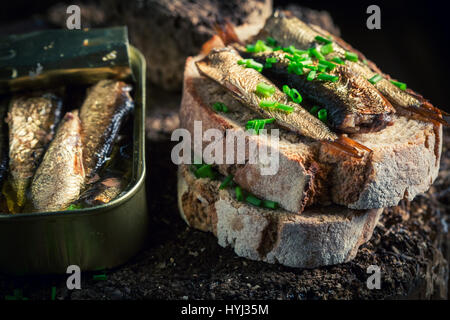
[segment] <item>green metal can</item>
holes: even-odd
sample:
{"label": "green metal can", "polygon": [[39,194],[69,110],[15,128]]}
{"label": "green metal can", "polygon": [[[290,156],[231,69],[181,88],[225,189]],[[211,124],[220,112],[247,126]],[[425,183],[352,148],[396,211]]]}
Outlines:
{"label": "green metal can", "polygon": [[47,212],[27,214],[0,214],[0,272],[14,275],[66,273],[67,267],[71,265],[78,265],[82,271],[91,271],[111,268],[124,263],[144,247],[146,241],[148,229],[148,221],[145,187],[145,76],[146,66],[144,56],[135,48],[129,45],[128,49],[133,77],[135,81],[134,100],[133,162],[132,175],[130,186],[122,195],[106,204],[90,208],[56,212]]}

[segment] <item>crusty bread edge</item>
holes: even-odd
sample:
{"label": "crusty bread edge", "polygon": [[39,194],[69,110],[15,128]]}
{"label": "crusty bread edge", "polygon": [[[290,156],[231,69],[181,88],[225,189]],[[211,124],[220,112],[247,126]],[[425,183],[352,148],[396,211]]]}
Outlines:
{"label": "crusty bread edge", "polygon": [[235,200],[231,191],[218,189],[220,182],[207,179],[196,179],[187,166],[181,165],[178,169],[178,202],[180,214],[189,226],[204,231],[212,232],[217,238],[218,244],[224,247],[231,247],[238,256],[254,260],[280,264],[291,267],[302,268],[313,268],[321,266],[338,264],[352,260],[355,256],[359,247],[371,238],[374,229],[382,213],[382,209],[359,211],[336,206],[325,209],[308,209],[301,215],[292,214],[282,210],[273,210],[258,208]]}

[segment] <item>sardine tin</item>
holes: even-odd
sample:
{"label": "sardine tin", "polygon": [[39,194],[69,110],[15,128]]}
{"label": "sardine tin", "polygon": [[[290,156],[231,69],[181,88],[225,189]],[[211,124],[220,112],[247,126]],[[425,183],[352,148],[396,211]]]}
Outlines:
{"label": "sardine tin", "polygon": [[15,275],[66,273],[67,267],[71,265],[78,265],[82,271],[91,271],[115,267],[125,262],[143,248],[147,237],[148,221],[145,187],[145,72],[145,57],[135,48],[129,45],[130,62],[133,75],[136,81],[133,85],[135,106],[134,113],[133,144],[133,166],[130,186],[121,196],[106,204],[90,208],[67,211],[28,213],[12,215],[0,213],[0,272]]}

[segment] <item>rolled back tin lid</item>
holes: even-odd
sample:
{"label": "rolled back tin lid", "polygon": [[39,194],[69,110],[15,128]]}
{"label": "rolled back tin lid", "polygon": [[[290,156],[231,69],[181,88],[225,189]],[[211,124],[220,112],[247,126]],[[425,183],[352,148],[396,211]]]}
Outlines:
{"label": "rolled back tin lid", "polygon": [[128,35],[126,26],[98,29],[68,30],[62,29],[41,31],[18,35],[11,35],[4,37],[0,37],[0,93],[35,88],[51,87],[57,84],[92,84],[106,78],[126,80],[132,76],[130,65]]}

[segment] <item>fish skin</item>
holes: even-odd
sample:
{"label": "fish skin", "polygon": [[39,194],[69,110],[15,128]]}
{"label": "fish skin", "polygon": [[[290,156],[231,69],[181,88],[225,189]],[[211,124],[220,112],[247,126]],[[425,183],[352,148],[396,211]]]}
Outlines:
{"label": "fish skin", "polygon": [[[201,74],[217,82],[232,92],[244,105],[265,118],[275,118],[277,123],[281,126],[315,140],[334,141],[338,136],[333,132],[320,120],[309,113],[309,112],[299,105],[290,101],[287,95],[282,92],[269,80],[257,71],[251,68],[245,68],[237,63],[242,58],[233,48],[214,49],[203,59],[197,62],[196,65]],[[294,111],[289,114],[280,111],[264,109],[259,106],[260,100],[276,101],[294,107]],[[263,98],[255,93],[256,85],[261,82],[275,87],[275,92],[270,98]]]}
{"label": "fish skin", "polygon": [[273,64],[271,68],[265,68],[262,72],[271,78],[279,79],[279,84],[286,84],[291,88],[296,88],[300,93],[314,102],[319,104],[327,109],[330,125],[335,128],[347,133],[379,131],[391,122],[391,116],[395,111],[391,104],[364,78],[354,73],[345,66],[338,65],[328,74],[340,76],[338,82],[312,80],[314,81],[310,81],[306,80],[307,74],[301,75],[291,74],[287,72],[287,67],[291,61],[285,57],[286,53],[281,51],[250,53],[246,52],[245,47],[237,45],[232,45],[244,54],[249,56],[261,63],[265,62],[266,58],[275,57],[278,62]]}
{"label": "fish skin", "polygon": [[67,208],[72,202],[78,199],[80,192],[85,180],[85,171],[83,165],[83,151],[81,139],[81,123],[77,110],[67,113],[59,126],[55,136],[44,156],[42,162],[36,172],[31,184],[31,201],[34,212],[47,212],[63,210]]}
{"label": "fish skin", "polygon": [[[389,77],[384,74],[371,62],[364,64],[361,58],[366,59],[363,55],[355,50],[343,40],[337,37],[333,36],[335,40],[333,45],[334,51],[327,56],[327,60],[335,57],[344,58],[346,51],[351,51],[357,53],[360,58],[357,62],[346,60],[346,64],[351,70],[367,79],[371,78],[378,73],[385,77],[373,85],[394,107],[403,109],[403,111],[410,112],[417,108],[423,108],[427,101],[410,90],[402,90],[390,82]],[[281,46],[286,46],[293,45],[298,49],[305,50],[317,44],[316,43],[315,36],[328,36],[325,31],[321,32],[318,26],[311,27],[290,13],[277,10],[266,20],[266,24],[256,38],[261,38],[270,36],[277,40]],[[434,120],[439,121],[440,115],[438,111]],[[421,120],[431,120],[425,118]]]}
{"label": "fish skin", "polygon": [[95,205],[99,205],[108,203],[112,200],[116,198],[124,189],[125,185],[124,181],[119,177],[114,176],[106,178],[101,181],[97,182],[91,189],[87,191],[83,198],[86,203],[92,206]]}
{"label": "fish skin", "polygon": [[82,134],[84,160],[83,161],[86,172],[86,178],[91,178],[105,162],[110,153],[121,124],[126,115],[133,109],[134,103],[129,93],[131,87],[127,84],[121,81],[109,80],[102,80],[89,89],[87,96],[80,110],[80,117],[83,129]]}
{"label": "fish skin", "polygon": [[55,128],[59,120],[62,107],[62,100],[49,92],[40,96],[29,97],[19,96],[13,97],[10,102],[8,115],[5,121],[9,126],[9,182],[12,189],[15,193],[15,203],[20,208],[25,204],[26,198],[26,190],[44,153],[46,147],[53,137]]}

